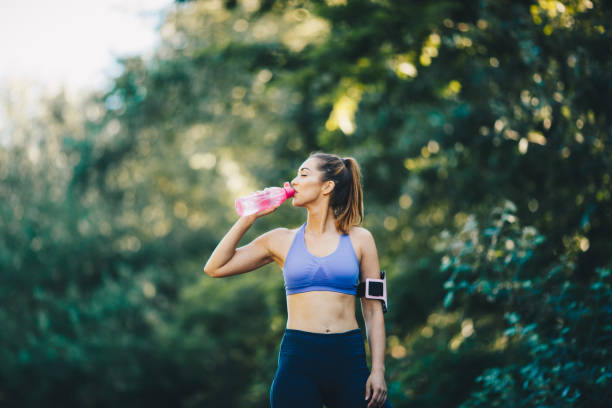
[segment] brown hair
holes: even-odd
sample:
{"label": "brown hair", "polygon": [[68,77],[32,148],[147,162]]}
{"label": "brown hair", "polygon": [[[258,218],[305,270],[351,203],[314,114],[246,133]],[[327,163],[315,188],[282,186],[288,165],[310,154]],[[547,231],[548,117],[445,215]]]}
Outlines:
{"label": "brown hair", "polygon": [[335,185],[334,189],[331,194],[330,203],[336,218],[336,228],[343,233],[347,234],[352,225],[360,225],[364,218],[363,201],[363,194],[361,184],[361,174],[359,166],[356,160],[352,157],[341,158],[337,155],[320,152],[313,152],[309,156],[319,159],[319,171],[323,171],[322,181],[333,181]]}

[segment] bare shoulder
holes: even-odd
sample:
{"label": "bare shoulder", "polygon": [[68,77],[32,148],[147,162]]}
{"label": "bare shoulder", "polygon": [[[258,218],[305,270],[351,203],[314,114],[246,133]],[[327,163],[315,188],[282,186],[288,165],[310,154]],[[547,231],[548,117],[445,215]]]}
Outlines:
{"label": "bare shoulder", "polygon": [[258,236],[255,241],[265,246],[268,250],[272,250],[285,240],[292,234],[290,229],[280,227],[268,231]]}
{"label": "bare shoulder", "polygon": [[263,234],[262,237],[265,236],[267,241],[272,244],[276,244],[280,242],[283,242],[291,237],[296,233],[297,229],[291,229],[283,227],[279,227],[271,230]]}
{"label": "bare shoulder", "polygon": [[281,268],[284,264],[285,259],[296,233],[299,228],[292,229],[281,227],[265,232],[260,238],[265,239],[265,244],[272,258]]}
{"label": "bare shoulder", "polygon": [[359,243],[373,242],[374,240],[373,236],[369,230],[363,227],[357,226],[352,226],[349,231],[350,237],[355,239],[355,240],[361,242]]}
{"label": "bare shoulder", "polygon": [[354,247],[358,259],[362,260],[364,254],[373,250],[375,251],[375,245],[373,236],[369,230],[363,227],[357,226],[352,226],[349,231],[349,235]]}

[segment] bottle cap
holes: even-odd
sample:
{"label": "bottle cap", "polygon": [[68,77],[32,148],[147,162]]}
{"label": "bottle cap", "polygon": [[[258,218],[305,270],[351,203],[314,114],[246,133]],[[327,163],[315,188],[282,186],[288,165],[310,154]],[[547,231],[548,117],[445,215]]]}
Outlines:
{"label": "bottle cap", "polygon": [[289,182],[285,182],[283,186],[284,189],[286,193],[286,198],[290,198],[291,197],[295,194],[295,190],[291,187]]}

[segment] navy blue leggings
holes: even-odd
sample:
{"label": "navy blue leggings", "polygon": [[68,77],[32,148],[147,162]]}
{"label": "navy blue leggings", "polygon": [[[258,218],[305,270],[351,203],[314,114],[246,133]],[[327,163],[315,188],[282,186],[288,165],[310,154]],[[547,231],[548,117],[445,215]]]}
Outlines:
{"label": "navy blue leggings", "polygon": [[[270,390],[271,408],[320,408],[325,404],[326,408],[351,408],[366,407],[365,392],[365,385],[370,373],[366,361],[366,355],[361,329],[356,329],[342,333],[323,334],[290,329],[285,329],[280,348],[277,370]],[[392,408],[387,398],[384,408]]]}

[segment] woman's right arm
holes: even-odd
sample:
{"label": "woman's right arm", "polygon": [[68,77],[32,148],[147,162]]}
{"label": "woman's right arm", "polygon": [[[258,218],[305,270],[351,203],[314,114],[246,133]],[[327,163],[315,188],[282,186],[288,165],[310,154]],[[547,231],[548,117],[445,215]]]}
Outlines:
{"label": "woman's right arm", "polygon": [[270,263],[273,259],[271,255],[269,242],[271,237],[275,232],[274,230],[265,233],[255,239],[249,244],[236,249],[237,244],[258,217],[274,211],[277,207],[274,207],[262,212],[248,216],[240,217],[219,243],[211,255],[204,267],[204,272],[211,277],[225,277],[245,273],[253,270]]}

